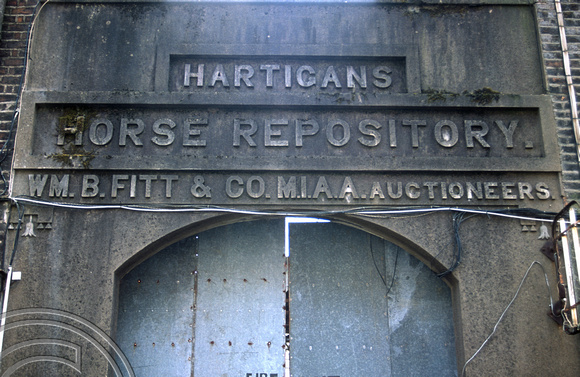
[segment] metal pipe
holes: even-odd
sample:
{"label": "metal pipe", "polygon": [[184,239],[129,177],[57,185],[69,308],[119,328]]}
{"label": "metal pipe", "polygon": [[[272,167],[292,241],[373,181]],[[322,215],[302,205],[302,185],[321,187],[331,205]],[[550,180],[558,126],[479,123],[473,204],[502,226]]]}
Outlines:
{"label": "metal pipe", "polygon": [[564,264],[566,276],[566,280],[568,291],[569,306],[572,306],[576,304],[576,297],[572,278],[571,263],[570,252],[569,247],[568,238],[565,232],[567,228],[566,223],[564,219],[560,219],[559,222],[560,230],[562,233],[561,239],[562,245],[562,252],[564,260]]}
{"label": "metal pipe", "polygon": [[2,309],[2,315],[0,321],[0,362],[1,364],[2,351],[4,336],[6,320],[6,315],[7,311],[9,294],[12,278],[12,274],[13,270],[12,266],[9,266],[7,275],[6,279],[4,295]]}
{"label": "metal pipe", "polygon": [[580,121],[578,117],[578,112],[575,89],[573,83],[570,64],[569,50],[568,49],[562,9],[560,0],[554,0],[556,9],[559,32],[563,56],[563,61],[567,87],[570,101],[573,127],[576,143],[577,157],[580,162]]}

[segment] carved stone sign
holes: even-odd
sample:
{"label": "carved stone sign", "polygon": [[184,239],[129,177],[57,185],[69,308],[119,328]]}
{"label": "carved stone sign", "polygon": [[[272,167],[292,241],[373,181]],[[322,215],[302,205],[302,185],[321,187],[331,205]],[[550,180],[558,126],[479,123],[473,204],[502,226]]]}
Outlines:
{"label": "carved stone sign", "polygon": [[522,97],[513,105],[478,108],[472,105],[459,107],[444,106],[406,99],[407,106],[371,106],[349,105],[300,108],[269,108],[264,105],[240,106],[171,106],[166,104],[129,106],[116,103],[108,105],[76,105],[39,103],[32,118],[36,130],[27,141],[33,153],[20,156],[16,163],[26,169],[16,177],[23,194],[38,198],[100,204],[105,203],[234,204],[367,205],[390,205],[505,204],[556,199],[559,185],[554,175],[537,176],[532,173],[557,171],[558,165],[553,158],[554,144],[549,122],[545,121],[545,102],[534,97]]}
{"label": "carved stone sign", "polygon": [[26,93],[25,101],[31,104],[21,119],[33,127],[19,132],[19,147],[29,153],[17,153],[15,183],[18,193],[40,199],[92,204],[295,205],[520,205],[554,200],[558,195],[557,173],[559,166],[548,99],[537,96],[506,96],[487,88],[478,94],[429,91],[419,95],[418,56],[416,46],[382,47],[371,52],[349,48],[346,55],[327,48],[322,55],[275,55],[262,53],[238,55],[189,54],[182,48],[173,51],[171,46],[160,46],[157,56],[155,92],[98,92],[76,93],[51,91]]}

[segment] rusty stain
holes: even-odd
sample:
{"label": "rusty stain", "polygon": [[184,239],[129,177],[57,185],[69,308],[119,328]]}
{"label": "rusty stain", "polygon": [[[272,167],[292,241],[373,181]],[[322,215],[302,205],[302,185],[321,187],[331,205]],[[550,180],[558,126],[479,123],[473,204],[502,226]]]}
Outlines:
{"label": "rusty stain", "polygon": [[155,343],[153,341],[152,346],[155,347]]}
{"label": "rusty stain", "polygon": [[244,283],[247,283],[249,281],[247,279],[243,279]]}
{"label": "rusty stain", "polygon": [[228,345],[231,347],[232,346],[232,342],[230,341],[228,341]]}
{"label": "rusty stain", "polygon": [[249,347],[250,346],[253,346],[253,342],[248,342]]}
{"label": "rusty stain", "polygon": [[188,338],[188,342],[191,343],[192,341],[192,339],[190,338]]}
{"label": "rusty stain", "polygon": [[263,278],[261,279],[265,282],[268,282],[267,279]]}
{"label": "rusty stain", "polygon": [[214,341],[210,341],[210,345],[213,345],[211,346],[215,345],[215,342]]}
{"label": "rusty stain", "polygon": [[136,347],[137,347],[137,343],[135,342],[133,346]]}
{"label": "rusty stain", "polygon": [[225,283],[228,281],[224,278],[223,281]]}
{"label": "rusty stain", "polygon": [[268,341],[267,345],[269,349],[271,346],[271,341]]}
{"label": "rusty stain", "polygon": [[207,280],[208,283],[211,283],[211,279],[209,277]]}
{"label": "rusty stain", "polygon": [[175,343],[173,341],[171,344],[172,347],[175,347]]}

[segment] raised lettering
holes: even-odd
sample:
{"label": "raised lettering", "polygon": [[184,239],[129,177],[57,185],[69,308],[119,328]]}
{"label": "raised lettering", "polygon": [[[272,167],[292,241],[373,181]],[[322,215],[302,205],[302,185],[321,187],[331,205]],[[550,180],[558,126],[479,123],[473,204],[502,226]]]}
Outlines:
{"label": "raised lettering", "polygon": [[414,148],[418,148],[419,146],[419,136],[418,127],[425,127],[427,123],[426,122],[425,120],[403,120],[402,124],[405,126],[410,126],[411,128],[411,135],[412,147]]}
{"label": "raised lettering", "polygon": [[201,130],[196,128],[192,128],[192,126],[207,126],[209,121],[205,118],[188,118],[184,123],[183,146],[198,146],[202,147],[206,146],[206,140],[198,138],[201,134]]}
{"label": "raised lettering", "polygon": [[511,121],[508,127],[504,125],[503,121],[499,120],[494,121],[500,130],[501,130],[505,137],[506,143],[506,148],[510,149],[514,147],[513,140],[513,138],[514,132],[518,124],[518,120]]}
{"label": "raised lettering", "polygon": [[387,192],[389,197],[393,199],[397,199],[401,198],[403,193],[402,182],[397,182],[397,193],[393,192],[392,182],[387,182]]}
{"label": "raised lettering", "polygon": [[229,82],[226,75],[224,71],[224,68],[222,64],[218,64],[214,70],[209,87],[213,87],[216,85],[217,81],[221,82],[223,87],[229,87]]}
{"label": "raised lettering", "polygon": [[463,197],[464,193],[464,188],[462,184],[458,182],[454,182],[449,184],[448,191],[449,189],[449,195],[454,199],[460,199]]}
{"label": "raised lettering", "polygon": [[379,182],[373,182],[370,192],[369,198],[372,199],[374,199],[377,194],[380,199],[384,199],[385,197],[382,190]]}
{"label": "raised lettering", "polygon": [[329,66],[327,69],[321,85],[322,88],[327,88],[328,85],[331,81],[335,86],[336,88],[340,88],[342,87],[337,74],[333,66]]}
{"label": "raised lettering", "polygon": [[515,183],[507,182],[503,182],[501,183],[502,189],[502,195],[503,199],[513,200],[517,199],[517,195],[512,192],[515,188]]}
{"label": "raised lettering", "polygon": [[296,147],[303,147],[303,136],[311,136],[316,135],[319,131],[319,124],[314,120],[296,120],[295,125],[295,135]]}
{"label": "raised lettering", "polygon": [[411,199],[418,199],[420,196],[420,186],[416,183],[412,182],[405,184],[405,194]]}
{"label": "raised lettering", "polygon": [[389,127],[389,134],[390,146],[391,148],[395,148],[397,147],[397,143],[396,126],[395,120],[390,120],[388,121]]}
{"label": "raised lettering", "polygon": [[260,65],[260,70],[265,70],[266,72],[266,87],[270,87],[270,89],[273,85],[273,72],[275,71],[279,71],[280,69],[280,65],[273,65],[267,64],[269,65]]}
{"label": "raised lettering", "polygon": [[372,81],[374,86],[381,89],[385,89],[392,85],[392,79],[389,75],[393,72],[387,67],[383,66],[378,66],[373,69],[373,76],[376,80]]}
{"label": "raised lettering", "polygon": [[43,191],[48,179],[48,175],[42,175],[30,174],[28,175],[29,187],[29,192],[30,196],[36,196],[41,197],[43,193]]}
{"label": "raised lettering", "polygon": [[159,179],[167,181],[166,182],[165,189],[165,197],[167,198],[171,198],[172,194],[173,182],[178,181],[179,177],[176,175],[160,175]]}
{"label": "raised lettering", "polygon": [[83,180],[82,185],[81,196],[84,198],[89,198],[96,197],[99,193],[99,177],[95,175],[83,175]]}
{"label": "raised lettering", "polygon": [[[92,143],[96,145],[102,146],[108,144],[112,140],[114,128],[112,123],[106,119],[95,119],[91,124],[89,130],[89,138]],[[100,131],[103,127],[99,127],[104,125],[104,133]]]}
{"label": "raised lettering", "polygon": [[538,199],[543,200],[549,199],[551,196],[549,189],[547,184],[543,182],[540,182],[536,184],[535,188],[537,192],[537,195]]}
{"label": "raised lettering", "polygon": [[[243,193],[243,181],[241,177],[237,176],[231,176],[227,178],[225,190],[226,190],[226,195],[231,198],[239,198]],[[235,188],[234,186],[234,182],[237,184]]]}
{"label": "raised lettering", "polygon": [[[488,126],[485,122],[476,120],[465,120],[464,123],[465,128],[465,132],[466,144],[468,148],[474,148],[474,139],[478,141],[482,147],[486,148],[490,148],[490,146],[484,138],[487,134],[489,130]],[[480,129],[474,129],[474,127],[478,127]]]}
{"label": "raised lettering", "polygon": [[189,88],[190,84],[190,79],[192,78],[196,78],[197,80],[197,87],[203,87],[204,71],[204,64],[198,64],[197,67],[197,73],[192,73],[191,70],[191,65],[189,64],[185,64],[184,86]]}
{"label": "raised lettering", "polygon": [[265,189],[265,182],[262,177],[258,176],[253,176],[247,179],[246,190],[249,196],[253,198],[259,198],[264,195]]}
{"label": "raised lettering", "polygon": [[310,87],[316,84],[316,77],[314,76],[315,72],[314,69],[310,66],[301,66],[297,69],[296,73],[296,77],[298,84],[302,87]]}
{"label": "raised lettering", "polygon": [[344,199],[347,194],[351,194],[354,199],[358,199],[359,197],[354,184],[351,178],[351,177],[346,176],[348,177],[345,177],[343,183],[339,196],[340,199]]}
{"label": "raised lettering", "polygon": [[126,175],[114,175],[112,176],[111,197],[115,199],[118,195],[118,191],[123,189],[125,188],[124,184],[119,181],[124,180],[128,180],[130,176]]}
{"label": "raised lettering", "polygon": [[425,181],[424,186],[428,188],[428,195],[430,200],[434,199],[435,197],[434,188],[438,186],[438,183],[436,182],[426,182]]}
{"label": "raised lettering", "polygon": [[250,79],[254,74],[254,68],[250,65],[235,65],[234,82],[234,87],[240,87],[242,80],[247,87],[254,87],[250,80]]}
{"label": "raised lettering", "polygon": [[489,200],[495,200],[499,199],[499,195],[495,192],[495,188],[497,188],[498,184],[497,182],[484,182],[484,190],[485,198]]}
{"label": "raised lettering", "polygon": [[526,197],[531,200],[534,200],[534,197],[532,193],[532,185],[528,183],[524,182],[519,182],[518,185],[519,198],[522,200],[526,198]]}
{"label": "raised lettering", "polygon": [[453,147],[457,143],[459,138],[459,134],[458,129],[455,123],[449,120],[442,120],[437,123],[434,128],[434,132],[435,138],[438,144],[444,147],[448,148]]}
{"label": "raised lettering", "polygon": [[166,146],[170,145],[174,142],[175,138],[175,134],[172,130],[177,125],[170,119],[160,119],[155,121],[152,128],[156,136],[152,137],[151,141],[155,144],[161,146]]}
{"label": "raised lettering", "polygon": [[353,66],[347,66],[347,88],[355,88],[355,80],[361,88],[367,88],[367,83],[366,66],[360,66],[360,76],[355,70]]}
{"label": "raised lettering", "polygon": [[[238,119],[234,119],[234,125],[233,146],[240,146],[241,136],[245,139],[249,146],[256,147],[256,144],[252,137],[257,131],[257,126],[254,120],[250,120]],[[249,128],[242,129],[242,126],[249,126]]]}
{"label": "raised lettering", "polygon": [[51,175],[49,193],[49,197],[67,197],[68,195],[69,182],[70,176],[69,174],[65,174],[60,180],[57,175]]}
{"label": "raised lettering", "polygon": [[151,196],[151,185],[152,181],[157,180],[157,176],[155,175],[140,175],[138,179],[145,182],[145,198],[150,198]]}
{"label": "raised lettering", "polygon": [[468,200],[474,199],[474,194],[476,198],[480,200],[483,199],[483,188],[481,182],[477,182],[475,185],[471,182],[467,182],[466,185],[467,192],[467,196]]}
{"label": "raised lettering", "polygon": [[[346,145],[350,139],[350,125],[346,121],[340,120],[336,120],[334,121],[330,121],[326,129],[326,133],[328,142],[333,146],[340,147]],[[342,129],[342,136],[340,139],[336,139],[334,130],[337,125]]]}
{"label": "raised lettering", "polygon": [[[364,135],[373,137],[370,140],[366,138],[362,137],[358,138],[358,141],[362,144],[368,147],[375,147],[380,143],[381,139],[381,134],[377,130],[381,129],[382,125],[378,122],[370,119],[365,119],[359,123],[359,131]],[[370,130],[369,127],[375,128]]]}
{"label": "raised lettering", "polygon": [[318,198],[320,194],[324,193],[327,197],[329,199],[333,199],[333,195],[326,179],[324,176],[319,177],[319,178],[314,191],[313,198],[316,199]]}
{"label": "raised lettering", "polygon": [[[264,137],[264,145],[267,147],[273,147],[288,146],[288,140],[278,139],[281,135],[281,130],[273,130],[272,126],[288,126],[288,119],[281,119],[279,120],[265,120]],[[271,139],[274,135],[277,139]]]}
{"label": "raised lettering", "polygon": [[277,196],[279,199],[286,198],[292,198],[292,199],[296,198],[297,188],[297,184],[296,175],[289,178],[287,183],[282,176],[278,176]]}
{"label": "raised lettering", "polygon": [[[130,119],[122,118],[121,121],[120,133],[119,144],[121,146],[126,146],[127,137],[129,137],[133,143],[137,146],[143,146],[143,144],[139,137],[139,135],[145,130],[145,125],[143,121],[139,119]],[[135,127],[129,127],[131,126],[137,126]]]}

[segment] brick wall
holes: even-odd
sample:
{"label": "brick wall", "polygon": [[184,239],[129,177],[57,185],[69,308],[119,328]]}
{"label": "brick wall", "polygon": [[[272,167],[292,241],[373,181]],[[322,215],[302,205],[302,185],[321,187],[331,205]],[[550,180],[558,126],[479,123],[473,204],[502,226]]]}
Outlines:
{"label": "brick wall", "polygon": [[[28,30],[37,0],[7,0],[4,15],[0,40],[0,147],[6,143],[16,104],[22,74],[24,66]],[[1,168],[7,178],[10,167],[13,144],[9,143],[3,154],[6,154],[6,159],[1,162]],[[0,179],[0,193],[5,189],[3,183]],[[5,157],[1,154],[0,161]]]}
{"label": "brick wall", "polygon": [[[577,156],[575,139],[569,98],[565,74],[562,49],[554,0],[539,0],[536,5],[540,37],[546,74],[546,83],[547,91],[551,96],[557,125],[558,139],[561,150],[562,168],[562,177],[565,194],[568,199],[580,199],[580,166]],[[576,0],[561,0],[567,44],[569,52],[571,71],[577,94],[580,87],[580,3]]]}

